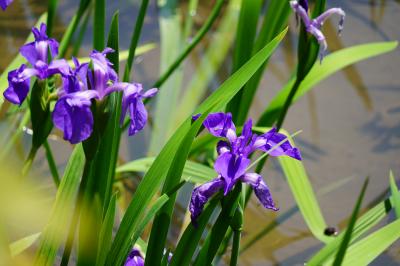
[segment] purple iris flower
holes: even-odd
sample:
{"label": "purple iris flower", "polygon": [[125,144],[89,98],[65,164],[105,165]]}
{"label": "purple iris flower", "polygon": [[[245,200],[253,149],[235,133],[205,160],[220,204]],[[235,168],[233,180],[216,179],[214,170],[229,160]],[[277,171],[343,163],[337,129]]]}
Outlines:
{"label": "purple iris flower", "polygon": [[[269,189],[259,174],[246,172],[251,162],[249,156],[257,150],[267,152],[272,156],[281,156],[286,155],[301,161],[301,156],[299,150],[291,145],[289,141],[284,141],[286,136],[273,129],[262,135],[252,134],[252,121],[250,118],[244,125],[240,136],[236,136],[236,129],[230,113],[214,113],[208,115],[203,124],[212,135],[226,139],[218,142],[217,147],[218,157],[214,165],[214,169],[219,174],[216,178],[204,184],[197,187],[193,191],[189,208],[191,215],[192,222],[196,225],[196,220],[201,213],[205,204],[216,193],[221,190],[227,195],[233,188],[237,182],[243,182],[249,184],[253,189],[257,197],[264,207],[273,210],[277,210],[274,203]],[[273,147],[279,145],[278,147]]]}
{"label": "purple iris flower", "polygon": [[[59,73],[65,73],[68,71],[69,67],[65,60],[58,60],[50,61],[58,55],[58,49],[59,45],[56,40],[48,37],[46,33],[47,28],[46,24],[42,23],[40,29],[32,28],[33,33],[36,41],[26,44],[20,48],[20,52],[27,60],[31,64],[33,68],[37,70],[36,76],[41,79],[45,79],[50,76]],[[47,57],[50,53],[51,58]]]}
{"label": "purple iris flower", "polygon": [[[85,140],[90,137],[93,129],[93,116],[90,109],[92,98],[101,101],[109,94],[116,91],[123,91],[121,119],[121,124],[123,123],[127,112],[129,111],[130,120],[129,135],[133,135],[144,128],[147,121],[147,112],[143,103],[142,99],[152,97],[157,93],[158,89],[151,89],[143,93],[143,88],[141,84],[137,83],[130,83],[118,82],[118,77],[116,73],[112,68],[111,62],[106,58],[106,54],[112,52],[112,49],[106,48],[103,52],[93,51],[91,55],[91,64],[79,64],[78,60],[74,59],[75,68],[70,70],[66,73],[62,73],[63,81],[63,86],[59,93],[60,98],[56,103],[53,114],[53,121],[57,128],[61,129],[64,133],[64,138],[74,144]],[[86,80],[89,79],[89,84]]]}
{"label": "purple iris flower", "polygon": [[144,98],[148,98],[152,97],[156,95],[158,91],[156,88],[153,88],[143,93],[142,94],[143,89],[142,84],[138,83],[119,83],[118,86],[122,86],[123,88],[122,110],[120,120],[120,124],[123,124],[127,113],[129,112],[130,120],[130,124],[128,132],[129,136],[135,135],[138,132],[143,129],[147,121],[148,115],[142,100]]}
{"label": "purple iris flower", "polygon": [[1,7],[3,11],[14,1],[12,0],[0,0],[0,7]]}
{"label": "purple iris flower", "polygon": [[62,76],[63,84],[62,88],[59,92],[60,96],[61,96],[65,94],[71,93],[79,91],[87,90],[87,76],[89,64],[88,63],[80,64],[78,60],[74,57],[73,60],[75,67],[74,69],[70,68],[66,74],[65,72]]}
{"label": "purple iris flower", "polygon": [[30,81],[30,77],[34,75],[37,72],[33,69],[27,68],[25,64],[22,64],[19,68],[8,73],[8,77],[9,87],[5,90],[3,94],[6,99],[11,103],[21,105],[27,96],[29,91]]}
{"label": "purple iris flower", "polygon": [[91,99],[99,97],[95,90],[87,90],[85,91],[79,91],[67,94],[59,99],[56,104],[52,116],[53,123],[56,127],[63,131],[64,135],[64,139],[69,141],[70,143],[75,144],[87,139],[92,134],[94,119],[90,108],[91,104]]}
{"label": "purple iris flower", "polygon": [[91,61],[91,65],[92,69],[89,72],[89,77],[91,88],[92,89],[97,91],[100,99],[103,99],[105,96],[114,91],[110,85],[118,81],[118,77],[116,73],[112,67],[112,63],[106,58],[106,54],[114,52],[114,50],[110,48],[105,48],[101,53],[95,50],[90,54]]}
{"label": "purple iris flower", "polygon": [[41,79],[45,79],[55,74],[59,74],[66,75],[71,70],[65,59],[54,60],[48,63],[49,59],[48,57],[49,51],[52,58],[56,56],[58,52],[58,43],[53,39],[48,38],[46,34],[46,25],[42,23],[40,27],[40,30],[36,28],[31,28],[35,38],[35,41],[24,45],[20,48],[20,52],[28,61],[32,66],[32,68],[27,68],[25,64],[21,65],[20,68],[9,72],[8,76],[9,86],[4,93],[4,97],[9,101],[20,106],[28,94],[30,79],[33,75]]}
{"label": "purple iris flower", "polygon": [[336,14],[340,16],[340,19],[338,27],[338,31],[339,35],[342,32],[344,23],[345,13],[341,8],[331,8],[327,10],[319,16],[313,19],[309,17],[308,10],[308,2],[305,0],[299,1],[290,1],[290,6],[294,11],[302,20],[304,24],[306,31],[313,35],[315,37],[322,48],[320,54],[320,59],[322,60],[325,52],[327,49],[327,44],[326,39],[324,35],[321,30],[323,24],[331,15]]}
{"label": "purple iris flower", "polygon": [[144,266],[144,260],[139,250],[135,248],[133,248],[130,253],[129,253],[124,265],[125,266]]}

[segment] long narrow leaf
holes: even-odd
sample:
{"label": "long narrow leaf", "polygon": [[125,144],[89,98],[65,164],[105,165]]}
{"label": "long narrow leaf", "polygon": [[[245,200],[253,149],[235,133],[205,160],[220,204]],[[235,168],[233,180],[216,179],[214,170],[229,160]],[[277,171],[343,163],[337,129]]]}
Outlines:
{"label": "long narrow leaf", "polygon": [[[324,58],[323,64],[315,64],[306,77],[301,83],[299,88],[292,102],[294,103],[321,81],[331,75],[347,66],[366,59],[392,51],[397,47],[398,42],[383,42],[379,43],[374,43],[359,45],[340,50],[331,54]],[[283,107],[285,101],[288,96],[296,78],[292,78],[271,102],[258,121],[257,125],[264,126],[271,126],[278,117]]]}
{"label": "long narrow leaf", "polygon": [[[370,264],[373,260],[387,249],[393,243],[400,238],[400,221],[398,218],[397,220],[389,224],[384,227],[361,240],[350,246],[347,252],[342,264],[343,266],[366,265]],[[328,261],[326,265],[330,265],[330,261]]]}
{"label": "long narrow leaf", "polygon": [[353,231],[357,218],[358,214],[360,210],[361,206],[368,184],[369,179],[367,178],[365,182],[364,183],[351,216],[349,223],[343,238],[341,242],[341,244],[337,252],[335,259],[333,263],[333,266],[339,266],[341,265],[346,253],[348,247],[350,243]]}
{"label": "long narrow leaf", "polygon": [[400,193],[397,187],[395,179],[392,171],[390,171],[389,180],[390,178],[390,190],[392,195],[392,199],[396,215],[399,220],[400,216]]}
{"label": "long narrow leaf", "polygon": [[[196,133],[198,128],[194,127],[198,121],[191,127],[191,115],[177,130],[160,153],[140,183],[126,212],[116,236],[109,254],[107,258],[106,265],[113,265],[121,263],[128,252],[130,244],[127,237],[133,235],[137,229],[139,224],[137,217],[141,217],[151,199],[157,191],[160,184],[165,180],[168,171],[173,163],[173,159],[186,136],[190,133]],[[272,42],[267,45],[226,81],[222,84],[220,88],[207,98],[200,107],[196,109],[196,113],[202,113],[220,110],[227,103],[258,69],[272,53],[278,45],[284,36],[287,30],[285,30],[275,38]],[[185,157],[182,163],[186,161]],[[191,142],[186,144],[191,145]]]}
{"label": "long narrow leaf", "polygon": [[[211,168],[202,164],[187,160],[185,165],[182,176],[182,180],[187,180],[188,182],[199,183],[204,183],[209,181],[216,176],[216,172]],[[117,173],[128,172],[147,172],[150,167],[154,161],[154,157],[147,157],[149,158],[144,158],[132,161],[118,167],[116,170]]]}
{"label": "long narrow leaf", "polygon": [[79,185],[79,181],[82,173],[85,160],[83,150],[81,145],[77,145],[74,150],[70,158],[56,195],[56,199],[50,218],[49,222],[43,231],[35,261],[35,265],[53,265],[56,254],[58,249],[66,235],[69,220],[72,212],[72,208]]}

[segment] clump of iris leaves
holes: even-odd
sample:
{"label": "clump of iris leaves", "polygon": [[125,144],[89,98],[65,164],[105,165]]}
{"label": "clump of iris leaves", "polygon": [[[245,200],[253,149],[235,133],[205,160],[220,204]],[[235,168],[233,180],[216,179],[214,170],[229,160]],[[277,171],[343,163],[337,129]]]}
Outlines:
{"label": "clump of iris leaves", "polygon": [[[93,88],[96,78],[96,59],[102,61],[112,72],[121,77],[121,85],[106,97],[73,98],[68,92],[57,93],[60,85],[58,76],[41,77],[39,72],[30,76],[31,82],[17,83],[26,87],[25,103],[20,106],[6,105],[2,98],[0,103],[19,124],[13,136],[2,152],[3,159],[21,135],[25,126],[32,126],[32,149],[27,158],[22,175],[27,175],[39,149],[44,148],[57,193],[47,226],[39,233],[27,236],[10,244],[2,259],[9,266],[25,252],[35,252],[35,258],[28,263],[38,265],[71,264],[86,265],[216,265],[226,253],[231,265],[237,265],[239,255],[271,231],[276,224],[260,225],[260,232],[245,243],[240,243],[246,205],[253,191],[264,206],[277,211],[268,188],[259,174],[270,156],[287,155],[274,158],[278,160],[298,207],[277,215],[281,222],[299,211],[313,236],[324,246],[306,261],[307,265],[367,265],[400,237],[400,220],[396,219],[378,229],[371,230],[393,210],[398,218],[400,214],[400,195],[391,174],[390,195],[374,206],[361,211],[361,204],[368,184],[366,180],[355,203],[346,228],[339,233],[327,225],[293,139],[282,127],[291,105],[326,78],[349,65],[394,50],[397,42],[371,43],[349,47],[327,54],[322,24],[329,15],[338,14],[343,18],[344,12],[337,8],[326,11],[326,1],[309,1],[216,0],[208,17],[200,29],[193,33],[193,20],[198,4],[198,0],[190,0],[182,21],[177,1],[159,1],[159,14],[161,55],[160,74],[153,87],[159,89],[158,95],[147,98],[138,92],[135,97],[129,97],[128,85],[134,72],[133,63],[135,56],[153,48],[153,44],[138,46],[149,1],[141,1],[136,20],[130,23],[133,30],[129,51],[119,50],[119,37],[127,35],[119,32],[119,12],[114,14],[110,25],[106,25],[107,6],[104,0],[81,0],[77,9],[60,42],[57,59],[70,59],[77,54],[89,20],[93,19],[93,50],[108,52],[89,59],[77,58],[81,63],[91,61],[87,66],[93,75],[89,82]],[[246,122],[255,95],[260,83],[269,61],[287,32],[288,22],[291,15],[298,18],[298,34],[297,65],[293,67],[293,75],[273,99],[266,99],[263,112],[253,126]],[[117,163],[121,135],[128,127],[132,136],[146,124],[147,116],[145,108],[153,100],[155,107],[150,133],[151,138],[147,157],[123,164]],[[180,236],[174,244],[166,241],[171,227],[178,193],[189,184],[196,188],[193,193],[190,209],[192,221],[183,222]],[[64,131],[64,138],[75,145],[61,179],[48,141],[53,125]],[[182,91],[183,64],[206,35],[210,40],[186,90]],[[232,43],[233,57],[230,76],[208,96],[206,88],[229,52]],[[65,125],[72,116],[54,106],[56,99],[79,113],[84,104],[84,116],[94,116],[88,128],[85,118],[72,126],[73,138]],[[126,191],[120,185],[131,172],[144,173],[126,204],[118,204]],[[35,27],[46,21],[45,35],[51,37],[58,4],[56,0],[48,0],[48,13],[42,16]],[[26,55],[17,56],[0,78],[0,88],[3,93],[8,87],[7,73],[27,63]],[[119,62],[126,60],[124,72],[119,70]],[[4,10],[13,1],[0,1]],[[257,149],[266,152],[262,155],[249,155]],[[17,87],[7,94],[14,100]],[[79,135],[79,124],[88,131]],[[146,227],[151,230],[149,238],[143,233]],[[33,36],[28,36],[27,43],[35,42]],[[130,115],[130,120],[124,120],[126,110]],[[117,84],[115,78],[103,81]],[[248,168],[254,168],[251,174],[246,173]],[[210,133],[200,133],[205,127]]]}

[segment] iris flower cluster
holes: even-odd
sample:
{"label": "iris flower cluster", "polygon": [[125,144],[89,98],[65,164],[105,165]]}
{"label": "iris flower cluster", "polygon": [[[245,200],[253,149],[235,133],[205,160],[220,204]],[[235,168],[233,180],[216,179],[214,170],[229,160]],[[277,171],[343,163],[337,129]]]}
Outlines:
{"label": "iris flower cluster", "polygon": [[322,60],[324,54],[327,49],[327,44],[326,39],[324,35],[321,30],[324,23],[329,17],[335,14],[339,15],[340,17],[338,28],[339,35],[342,32],[344,23],[345,13],[341,8],[330,8],[314,19],[309,16],[308,9],[308,0],[301,0],[299,1],[290,1],[290,5],[294,12],[300,17],[304,24],[306,31],[315,37],[319,44],[322,48],[320,54]]}
{"label": "iris flower cluster", "polygon": [[[256,173],[246,173],[251,163],[250,155],[257,150],[268,153],[272,156],[281,156],[286,155],[301,161],[301,156],[299,150],[291,145],[289,141],[285,140],[287,137],[279,132],[274,128],[264,134],[260,135],[252,133],[252,120],[250,119],[244,124],[241,135],[237,137],[236,128],[232,121],[232,117],[230,113],[219,113],[209,114],[203,123],[204,127],[214,136],[223,139],[218,142],[216,147],[218,155],[214,165],[214,170],[219,174],[216,178],[195,188],[192,194],[189,209],[191,213],[191,219],[194,225],[197,219],[203,210],[204,206],[213,195],[222,190],[225,196],[231,191],[237,182],[243,182],[249,184],[253,189],[257,197],[263,206],[268,209],[277,210],[268,187],[263,180],[262,176]],[[193,118],[197,119],[198,115]]]}
{"label": "iris flower cluster", "polygon": [[4,10],[11,4],[13,0],[0,0],[0,6],[2,9],[3,10]]}
{"label": "iris flower cluster", "polygon": [[141,83],[131,83],[119,82],[117,74],[112,67],[112,63],[106,58],[106,54],[114,52],[110,47],[101,52],[94,50],[90,56],[90,63],[80,64],[77,59],[73,58],[74,65],[72,69],[65,59],[55,59],[58,54],[58,42],[46,35],[46,24],[41,24],[40,29],[35,28],[31,29],[36,40],[21,47],[19,52],[30,62],[31,67],[22,64],[19,68],[8,73],[9,86],[4,93],[4,97],[13,104],[21,105],[29,94],[31,76],[41,80],[45,80],[57,74],[61,75],[62,85],[57,92],[58,99],[53,110],[52,116],[53,124],[64,133],[64,139],[74,144],[84,141],[92,135],[94,120],[91,108],[94,99],[99,102],[103,101],[110,93],[123,90],[122,109],[120,121],[122,125],[128,112],[130,117],[129,135],[134,135],[145,126],[147,119],[147,112],[142,101],[143,98],[153,97],[159,91],[154,88],[144,92]]}

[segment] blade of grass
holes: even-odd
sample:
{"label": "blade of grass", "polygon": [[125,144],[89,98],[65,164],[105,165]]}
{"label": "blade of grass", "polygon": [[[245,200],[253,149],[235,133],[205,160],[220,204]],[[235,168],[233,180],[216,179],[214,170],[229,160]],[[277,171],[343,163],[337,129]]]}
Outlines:
{"label": "blade of grass", "polygon": [[125,68],[123,79],[124,82],[128,82],[130,78],[130,74],[132,70],[133,61],[135,56],[136,48],[138,44],[146,13],[149,1],[150,0],[143,0],[141,4],[138,16],[135,23],[135,26],[133,34],[131,38],[131,40],[128,57],[127,62]]}
{"label": "blade of grass", "polygon": [[79,182],[83,169],[84,161],[84,153],[81,145],[77,145],[74,150],[70,158],[65,171],[64,176],[61,180],[52,212],[49,221],[44,230],[39,245],[34,264],[42,266],[45,265],[53,265],[57,251],[66,233],[66,228],[68,228],[68,223],[71,212],[71,210],[77,190],[78,190]]}
{"label": "blade of grass", "polygon": [[46,156],[48,163],[50,171],[52,175],[53,180],[56,186],[57,187],[58,187],[60,182],[60,178],[58,173],[57,166],[56,166],[53,154],[51,150],[51,148],[47,140],[44,143],[44,145]]}
{"label": "blade of grass", "polygon": [[345,266],[362,265],[366,265],[370,264],[373,260],[386,250],[393,243],[400,238],[400,219],[397,220],[385,226],[384,227],[350,246],[343,261],[342,265]]}
{"label": "blade of grass", "polygon": [[[321,81],[347,66],[366,59],[392,51],[397,47],[398,42],[382,42],[380,43],[373,43],[358,45],[340,50],[325,57],[322,64],[315,64],[301,84],[294,98],[292,103],[294,103]],[[257,123],[258,126],[271,126],[279,116],[284,104],[285,100],[288,96],[295,81],[293,77],[273,99],[264,112]]]}
{"label": "blade of grass", "polygon": [[335,259],[333,263],[333,266],[338,266],[342,265],[342,262],[344,258],[352,237],[353,228],[354,228],[357,218],[358,214],[360,210],[363,199],[368,185],[369,179],[367,178],[364,183],[363,185],[355,206],[353,211],[347,228],[336,255]]}
{"label": "blade of grass", "polygon": [[94,0],[93,32],[93,48],[101,52],[104,48],[105,42],[105,20],[106,6],[105,0]]}
{"label": "blade of grass", "polygon": [[108,205],[108,208],[105,215],[101,229],[100,233],[99,242],[99,246],[98,250],[101,251],[97,253],[96,265],[100,265],[98,266],[104,265],[106,257],[107,254],[111,246],[112,240],[112,233],[114,222],[116,210],[116,195],[113,195]]}
{"label": "blade of grass", "polygon": [[81,0],[77,11],[75,15],[74,15],[65,32],[60,43],[59,49],[59,53],[58,58],[64,58],[67,51],[68,45],[70,44],[73,34],[74,34],[81,19],[88,7],[90,2],[90,0]]}
{"label": "blade of grass", "polygon": [[[181,180],[186,180],[193,183],[204,183],[209,181],[215,177],[216,173],[213,169],[209,167],[202,164],[187,160],[184,168]],[[129,162],[121,166],[117,167],[116,173],[131,172],[147,172],[150,167],[154,161],[154,157],[146,157],[148,158],[143,158]]]}
{"label": "blade of grass", "polygon": [[41,234],[40,232],[28,236],[18,240],[11,243],[9,247],[10,248],[11,256],[14,257],[18,255],[30,247],[37,241]]}
{"label": "blade of grass", "polygon": [[[275,35],[282,31],[287,25],[288,18],[291,11],[288,1],[269,1],[267,12],[265,16],[258,36],[254,45],[253,54],[259,51],[265,44],[269,42],[273,39]],[[250,107],[264,72],[267,66],[268,60],[257,72],[252,78],[245,86],[243,90],[243,95],[238,108],[237,117],[237,124],[241,125],[245,121]]]}
{"label": "blade of grass", "polygon": [[[196,121],[191,127],[191,115],[186,120],[177,130],[167,143],[141,181],[123,218],[119,229],[118,230],[111,249],[107,257],[106,265],[113,265],[121,263],[129,251],[129,242],[126,236],[131,236],[137,230],[138,222],[137,217],[141,217],[151,199],[157,191],[160,184],[164,181],[176,155],[183,141],[188,134],[196,134],[200,125],[198,121],[201,123],[201,119]],[[273,52],[284,36],[287,30],[285,30],[253,57],[246,64],[227,80],[195,110],[195,113],[201,113],[210,112],[222,109],[225,105],[249,79]],[[192,140],[184,143],[190,147]],[[187,160],[184,157],[182,164]]]}
{"label": "blade of grass", "polygon": [[[236,39],[235,46],[233,52],[233,62],[232,73],[238,69],[251,57],[256,37],[257,31],[257,26],[263,1],[259,0],[254,0],[252,1],[242,1],[241,5],[238,25],[236,33]],[[233,121],[238,125],[237,120],[236,122],[238,109],[243,93],[242,89],[232,100],[227,106],[227,110],[232,113]]]}
{"label": "blade of grass", "polygon": [[219,200],[219,196],[214,196],[206,206],[198,219],[196,228],[192,223],[188,225],[178,243],[171,259],[170,266],[183,266],[190,265],[192,257],[195,251],[199,244],[200,239],[204,232],[210,218],[218,204]]}
{"label": "blade of grass", "polygon": [[[96,177],[96,190],[99,194],[103,212],[103,216],[105,215],[111,196],[112,186],[116,167],[119,148],[119,143],[121,134],[121,130],[119,122],[121,111],[122,92],[110,94],[108,104],[109,116],[105,130],[99,145],[98,151],[96,157],[95,175]],[[113,16],[109,33],[107,46],[116,51],[108,55],[108,58],[113,65],[114,70],[119,74],[119,12],[117,11]]]}
{"label": "blade of grass", "polygon": [[[283,156],[278,158],[278,159],[293,195],[304,219],[310,230],[317,239],[323,242],[328,242],[332,238],[325,236],[324,231],[327,226],[322,214],[316,197],[302,162],[285,156]],[[292,138],[288,138],[292,143]],[[285,132],[288,137],[289,135]]]}
{"label": "blade of grass", "polygon": [[[352,233],[352,237],[351,241],[354,241],[380,222],[390,212],[393,207],[392,200],[392,198],[384,200],[372,208],[363,215],[357,220],[356,224]],[[333,258],[334,253],[338,249],[343,237],[344,237],[344,233],[341,233],[319,251],[308,261],[307,265],[320,265],[331,257]]]}
{"label": "blade of grass", "polygon": [[47,21],[47,34],[50,38],[52,36],[53,30],[54,20],[56,13],[57,6],[58,4],[58,0],[49,0],[48,3],[48,9],[47,14],[48,12]]}
{"label": "blade of grass", "polygon": [[390,186],[391,196],[397,218],[399,219],[400,217],[400,193],[396,184],[396,182],[392,171],[391,170],[389,176],[390,182]]}

